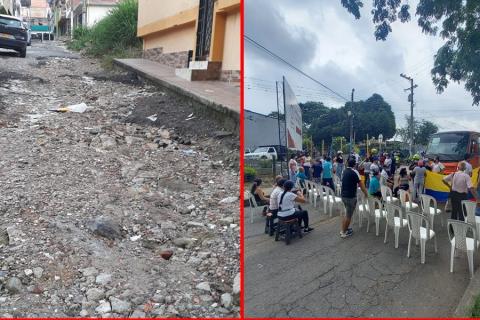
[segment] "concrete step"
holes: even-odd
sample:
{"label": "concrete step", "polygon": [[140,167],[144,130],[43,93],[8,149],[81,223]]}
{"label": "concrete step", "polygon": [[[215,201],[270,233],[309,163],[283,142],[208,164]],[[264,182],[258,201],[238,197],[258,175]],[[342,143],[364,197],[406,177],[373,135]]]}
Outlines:
{"label": "concrete step", "polygon": [[221,62],[201,61],[194,61],[189,63],[189,68],[179,68],[175,69],[176,76],[189,81],[200,81],[219,80],[221,71]]}

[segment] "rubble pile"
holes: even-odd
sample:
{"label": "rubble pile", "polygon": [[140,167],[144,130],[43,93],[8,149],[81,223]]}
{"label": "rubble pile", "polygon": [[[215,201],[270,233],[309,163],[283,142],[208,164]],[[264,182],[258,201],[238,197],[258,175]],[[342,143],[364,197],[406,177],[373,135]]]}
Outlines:
{"label": "rubble pile", "polygon": [[[67,55],[63,57],[33,57],[18,59],[0,56],[0,213],[0,291],[1,317],[238,317],[240,286],[239,263],[239,209],[238,136],[212,123],[206,116],[196,115],[195,121],[186,120],[195,110],[191,103],[121,72],[103,72],[96,61]],[[56,112],[48,111],[84,102],[88,107],[85,112]],[[136,122],[138,108],[156,117]]]}

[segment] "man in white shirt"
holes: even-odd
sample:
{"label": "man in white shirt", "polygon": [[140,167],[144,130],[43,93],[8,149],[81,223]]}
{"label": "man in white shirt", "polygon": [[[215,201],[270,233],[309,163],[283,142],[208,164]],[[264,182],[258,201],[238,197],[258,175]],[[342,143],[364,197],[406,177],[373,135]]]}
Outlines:
{"label": "man in white shirt", "polygon": [[473,171],[472,165],[468,162],[470,155],[468,154],[466,154],[464,158],[465,166],[466,164],[465,173],[468,174],[471,178]]}
{"label": "man in white shirt", "polygon": [[433,166],[432,167],[432,172],[438,173],[442,173],[444,171],[445,167],[440,161],[439,156],[435,157]]}

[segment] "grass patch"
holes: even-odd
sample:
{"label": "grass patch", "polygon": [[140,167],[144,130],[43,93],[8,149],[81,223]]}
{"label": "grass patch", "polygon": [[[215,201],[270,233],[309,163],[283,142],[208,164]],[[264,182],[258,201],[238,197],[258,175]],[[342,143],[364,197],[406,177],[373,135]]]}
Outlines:
{"label": "grass patch", "polygon": [[471,315],[469,316],[477,318],[480,317],[480,295],[479,295],[477,296],[476,296],[474,304],[472,307],[471,311]]}
{"label": "grass patch", "polygon": [[103,65],[108,68],[112,68],[112,62],[114,58],[126,58],[137,57],[141,54],[142,42],[137,36],[138,0],[122,0],[110,11],[108,15],[91,28],[82,27],[76,28],[73,32],[73,38],[68,44],[68,48],[75,51],[80,51],[92,57],[101,58]]}

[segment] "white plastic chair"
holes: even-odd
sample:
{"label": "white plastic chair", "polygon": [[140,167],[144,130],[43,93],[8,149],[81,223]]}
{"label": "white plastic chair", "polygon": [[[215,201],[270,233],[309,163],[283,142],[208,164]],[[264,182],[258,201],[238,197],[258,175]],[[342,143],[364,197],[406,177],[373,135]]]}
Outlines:
{"label": "white plastic chair", "polygon": [[258,205],[256,201],[254,196],[248,191],[245,191],[244,194],[244,199],[249,201],[250,221],[252,224],[254,220],[254,216],[257,211],[259,212],[263,212],[263,207],[259,206]]}
{"label": "white plastic chair", "polygon": [[475,215],[476,207],[476,202],[471,201],[467,200],[462,200],[461,202],[463,215],[465,221],[472,225],[476,227],[477,240],[480,240],[480,236],[479,232],[480,228],[480,217]]}
{"label": "white plastic chair", "polygon": [[433,197],[425,194],[421,194],[420,196],[421,200],[421,209],[423,214],[430,218],[430,222],[432,229],[434,226],[434,218],[436,215],[440,215],[440,217],[442,228],[444,225],[443,220],[441,216],[442,210],[438,209],[436,199]]}
{"label": "white plastic chair", "polygon": [[393,195],[392,191],[388,186],[382,185],[381,188],[382,199],[384,203],[392,203],[396,205],[399,204],[399,199],[395,197],[393,197]]}
{"label": "white plastic chair", "polygon": [[341,179],[336,175],[334,175],[333,178],[333,180],[335,188],[335,195],[339,197],[340,197],[341,193],[341,189],[342,185]]}
{"label": "white plastic chair", "polygon": [[[385,218],[385,213],[382,202],[376,198],[371,196],[369,197],[368,198],[368,206],[369,212],[371,217],[374,217],[375,221],[376,231],[376,236],[380,235],[379,234],[380,224],[381,219]],[[369,232],[369,224],[367,224],[367,232]]]}
{"label": "white plastic chair", "polygon": [[314,182],[311,182],[312,187],[313,188],[309,190],[310,196],[309,200],[312,202],[313,200],[313,204],[315,208],[317,205],[317,198],[319,198],[321,202],[323,201],[323,197],[324,193],[322,186]]}
{"label": "white plastic chair", "polygon": [[331,218],[333,215],[333,207],[339,203],[344,210],[342,211],[346,211],[345,207],[343,205],[342,201],[340,197],[335,196],[334,190],[326,186],[322,186],[322,187],[324,191],[323,199],[324,203],[324,212],[327,213],[327,203],[329,207],[329,214]]}
{"label": "white plastic chair", "polygon": [[[451,245],[450,272],[453,273],[453,267],[454,261],[455,249],[466,251],[469,265],[470,276],[473,277],[474,269],[474,264],[473,255],[475,250],[478,249],[479,242],[474,240],[477,238],[475,227],[468,223],[456,220],[448,219],[447,226],[448,234]],[[467,234],[469,230],[471,230],[473,237],[468,237]]]}
{"label": "white plastic chair", "polygon": [[[417,211],[419,207],[418,204],[415,203],[411,201],[411,195],[405,190],[400,189],[399,191],[399,195],[401,206],[405,211]],[[407,195],[408,197],[408,202],[407,199]]]}
{"label": "white plastic chair", "polygon": [[[398,248],[399,236],[400,228],[407,227],[408,223],[407,219],[403,218],[402,208],[392,203],[388,202],[385,204],[386,218],[385,236],[384,243],[388,242],[387,241],[387,236],[389,227],[394,227],[395,243],[395,248]],[[398,212],[398,216],[396,215]]]}
{"label": "white plastic chair", "polygon": [[357,190],[357,207],[356,205],[358,220],[359,228],[361,228],[362,224],[363,218],[367,218],[367,229],[370,222],[370,215],[369,206],[364,194],[363,193],[359,187]]}
{"label": "white plastic chair", "polygon": [[435,252],[438,253],[437,246],[437,242],[435,236],[435,232],[431,228],[430,223],[430,219],[418,213],[412,212],[407,212],[407,217],[409,232],[409,239],[408,246],[407,257],[410,257],[410,252],[412,236],[417,242],[420,241],[421,249],[421,263],[424,264],[425,262],[425,248],[427,240],[434,239]]}

